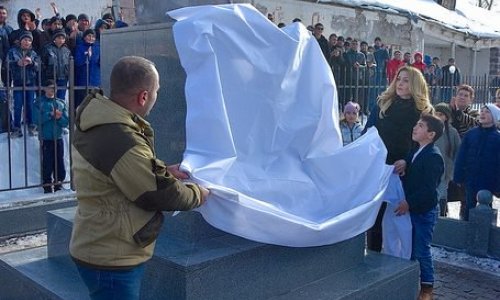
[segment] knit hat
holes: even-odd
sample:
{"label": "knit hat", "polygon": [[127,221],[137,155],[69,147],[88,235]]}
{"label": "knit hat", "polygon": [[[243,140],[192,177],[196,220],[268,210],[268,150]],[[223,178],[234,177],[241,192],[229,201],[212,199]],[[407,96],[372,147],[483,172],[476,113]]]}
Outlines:
{"label": "knit hat", "polygon": [[500,108],[499,108],[494,104],[486,104],[485,107],[491,112],[493,119],[494,122],[496,123],[500,122]]}
{"label": "knit hat", "polygon": [[29,38],[32,42],[33,40],[33,36],[31,32],[29,31],[24,31],[20,34],[19,38],[19,42],[20,41],[25,38]]}
{"label": "knit hat", "polygon": [[359,113],[360,108],[359,104],[351,101],[348,101],[344,107],[344,114],[348,112],[355,113]]}
{"label": "knit hat", "polygon": [[103,15],[102,18],[104,20],[110,20],[114,21],[114,18],[111,13],[107,13]]}
{"label": "knit hat", "polygon": [[451,121],[451,111],[450,107],[447,103],[443,102],[439,103],[434,106],[435,111],[443,113],[446,117],[448,121]]}
{"label": "knit hat", "polygon": [[64,36],[62,37],[66,38],[66,34],[64,30],[60,29],[59,30],[55,30],[52,36],[52,40],[54,40],[59,36]]}
{"label": "knit hat", "polygon": [[81,14],[79,14],[78,17],[78,21],[85,20],[90,21],[90,20],[87,14],[83,13]]}

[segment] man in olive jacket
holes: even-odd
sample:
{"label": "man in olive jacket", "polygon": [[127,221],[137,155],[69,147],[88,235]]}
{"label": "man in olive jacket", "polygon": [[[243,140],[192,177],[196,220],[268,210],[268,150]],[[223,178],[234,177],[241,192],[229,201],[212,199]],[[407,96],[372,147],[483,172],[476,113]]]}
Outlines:
{"label": "man in olive jacket", "polygon": [[92,91],[77,110],[72,148],[74,181],[76,188],[78,203],[70,245],[70,253],[89,291],[91,299],[139,299],[140,284],[144,270],[144,263],[152,257],[155,241],[160,231],[164,218],[161,211],[189,210],[202,205],[209,191],[195,184],[181,182],[177,178],[185,179],[188,175],[178,170],[178,165],[167,167],[155,154],[152,128],[144,118],[154,106],[159,88],[159,75],[153,63],[145,58],[129,56],[119,60],[113,68],[110,80],[110,98],[105,97],[100,91]]}

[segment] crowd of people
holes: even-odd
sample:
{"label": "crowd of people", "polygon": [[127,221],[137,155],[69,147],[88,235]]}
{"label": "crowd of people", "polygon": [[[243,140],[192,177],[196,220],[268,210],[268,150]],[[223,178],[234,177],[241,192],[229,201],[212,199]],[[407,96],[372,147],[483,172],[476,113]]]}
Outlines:
{"label": "crowd of people", "polygon": [[[434,276],[430,247],[433,230],[438,215],[447,216],[447,201],[461,201],[460,219],[469,221],[469,211],[477,205],[476,196],[480,190],[487,190],[498,197],[500,192],[500,88],[496,93],[496,104],[484,104],[479,112],[471,108],[475,90],[469,85],[459,85],[456,90],[456,94],[449,103],[442,102],[433,106],[429,98],[428,85],[421,70],[412,66],[402,66],[396,71],[394,78],[386,90],[381,93],[363,129],[359,121],[361,110],[359,104],[350,101],[344,106],[343,115],[340,124],[344,145],[348,145],[358,138],[370,127],[376,127],[388,151],[386,163],[394,166],[394,171],[400,175],[405,196],[394,212],[398,215],[410,214],[412,229],[412,245],[411,258],[419,261],[421,285],[420,299],[432,299]],[[381,208],[374,227],[367,232],[367,246],[373,251],[382,251],[383,239],[382,221],[388,207],[385,202]]]}
{"label": "crowd of people", "polygon": [[[20,9],[17,14],[17,29],[8,24],[9,15],[6,7],[0,5],[0,58],[1,70],[0,93],[0,132],[10,131],[10,138],[18,138],[27,133],[31,136],[38,136],[41,142],[42,154],[42,172],[44,192],[50,193],[60,189],[66,175],[63,156],[62,134],[68,133],[68,107],[66,97],[72,57],[74,61],[75,95],[75,108],[82,102],[89,87],[97,87],[101,86],[100,73],[100,35],[104,30],[128,26],[122,20],[115,20],[112,14],[106,13],[91,26],[89,15],[84,13],[61,16],[55,3],[51,2],[53,17],[42,19],[39,8],[34,12],[27,8]],[[8,95],[12,91],[12,107],[9,103]],[[40,91],[39,86],[43,87]]]}

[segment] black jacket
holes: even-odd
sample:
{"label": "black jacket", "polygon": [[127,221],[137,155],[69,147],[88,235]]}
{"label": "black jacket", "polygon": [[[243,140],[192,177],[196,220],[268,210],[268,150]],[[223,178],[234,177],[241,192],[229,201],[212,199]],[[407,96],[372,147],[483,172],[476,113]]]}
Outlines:
{"label": "black jacket", "polygon": [[410,99],[407,100],[397,97],[387,110],[383,119],[378,118],[380,109],[377,105],[372,111],[365,127],[366,129],[372,126],[376,127],[387,149],[388,153],[386,163],[391,165],[396,161],[405,158],[408,153],[415,144],[412,140],[412,131],[420,116],[421,112],[417,110],[414,100]]}
{"label": "black jacket", "polygon": [[437,186],[439,185],[441,177],[444,171],[444,161],[438,148],[432,143],[425,146],[412,162],[413,157],[419,148],[417,147],[412,150],[405,159],[407,164],[405,175],[402,179],[406,200],[409,205],[410,212],[415,213],[426,213],[436,206],[438,202],[437,195]]}

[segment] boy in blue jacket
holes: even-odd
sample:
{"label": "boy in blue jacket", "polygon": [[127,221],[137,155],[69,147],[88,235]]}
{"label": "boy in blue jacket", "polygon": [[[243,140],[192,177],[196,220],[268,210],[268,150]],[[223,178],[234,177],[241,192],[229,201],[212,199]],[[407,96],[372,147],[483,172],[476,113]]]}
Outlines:
{"label": "boy in blue jacket", "polygon": [[488,104],[483,106],[480,112],[479,119],[480,126],[472,129],[467,132],[463,138],[462,143],[455,161],[454,178],[453,180],[458,184],[465,186],[466,196],[466,207],[463,217],[466,222],[469,218],[469,210],[475,207],[477,203],[476,195],[480,190],[485,189],[496,195],[500,195],[500,132],[496,126],[500,121],[500,109],[494,104]]}
{"label": "boy in blue jacket", "polygon": [[411,259],[418,260],[420,267],[420,275],[421,287],[419,299],[432,299],[434,276],[434,271],[431,252],[431,243],[435,224],[437,220],[438,213],[437,204],[438,206],[437,188],[444,170],[444,162],[439,149],[433,144],[443,133],[444,124],[440,119],[431,115],[422,115],[413,129],[412,135],[412,139],[419,144],[419,147],[411,150],[405,161],[406,166],[404,176],[402,178],[406,201],[402,201],[395,211],[398,215],[404,214],[409,211],[412,225],[412,250]]}
{"label": "boy in blue jacket", "polygon": [[59,190],[62,188],[61,184],[64,180],[66,176],[66,172],[64,162],[64,145],[62,137],[63,129],[68,127],[69,120],[66,106],[64,100],[55,97],[55,84],[54,80],[48,79],[44,87],[45,94],[36,100],[34,107],[34,119],[38,120],[39,132],[39,137],[41,141],[42,155],[42,176],[44,193],[51,193]]}

